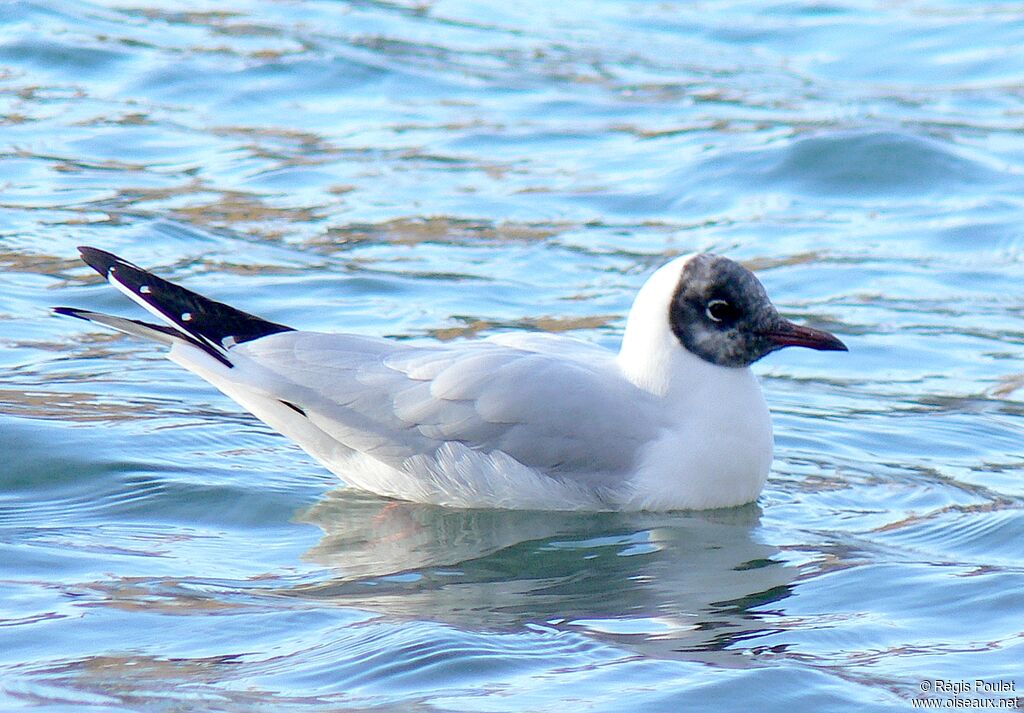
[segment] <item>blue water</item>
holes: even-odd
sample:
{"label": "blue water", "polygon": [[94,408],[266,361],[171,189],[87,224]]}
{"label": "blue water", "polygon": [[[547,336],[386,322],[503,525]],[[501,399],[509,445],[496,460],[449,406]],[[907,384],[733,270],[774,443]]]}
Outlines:
{"label": "blue water", "polygon": [[[980,679],[1024,686],[1024,9],[1004,2],[402,2],[81,2],[11,1],[0,7],[0,679],[0,709],[91,711],[566,711],[908,710],[925,682]],[[464,339],[514,329],[564,331],[615,348],[633,294],[653,268],[684,251],[719,250],[754,268],[786,315],[836,332],[851,347],[848,356],[787,349],[756,365],[774,414],[777,448],[772,476],[758,505],[720,513],[632,515],[462,511],[390,502],[352,491],[214,390],[162,358],[158,348],[47,313],[58,303],[131,314],[132,307],[75,258],[78,243],[106,248],[243,309],[295,326],[426,340]]]}

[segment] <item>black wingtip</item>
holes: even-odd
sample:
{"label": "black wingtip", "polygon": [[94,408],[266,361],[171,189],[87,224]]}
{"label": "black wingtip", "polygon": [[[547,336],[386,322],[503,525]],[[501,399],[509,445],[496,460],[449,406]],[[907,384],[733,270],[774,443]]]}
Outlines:
{"label": "black wingtip", "polygon": [[240,343],[283,331],[291,331],[290,327],[268,321],[206,297],[163,279],[112,253],[88,246],[79,246],[78,250],[83,261],[103,276],[127,292],[153,312],[219,359],[223,359],[223,352],[229,347],[227,339]]}
{"label": "black wingtip", "polygon": [[83,315],[82,310],[69,307],[54,307],[51,311],[56,315],[72,317],[88,321],[87,317]]}
{"label": "black wingtip", "polygon": [[119,263],[130,264],[112,253],[88,246],[79,246],[78,250],[82,260],[97,272],[105,277],[109,275],[110,270]]}

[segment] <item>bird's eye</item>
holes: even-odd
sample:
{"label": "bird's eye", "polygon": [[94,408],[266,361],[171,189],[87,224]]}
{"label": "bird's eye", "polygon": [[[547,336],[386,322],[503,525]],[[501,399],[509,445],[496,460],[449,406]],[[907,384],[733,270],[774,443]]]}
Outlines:
{"label": "bird's eye", "polygon": [[735,318],[738,315],[736,310],[728,301],[717,299],[709,302],[705,311],[708,318],[712,321],[718,323]]}

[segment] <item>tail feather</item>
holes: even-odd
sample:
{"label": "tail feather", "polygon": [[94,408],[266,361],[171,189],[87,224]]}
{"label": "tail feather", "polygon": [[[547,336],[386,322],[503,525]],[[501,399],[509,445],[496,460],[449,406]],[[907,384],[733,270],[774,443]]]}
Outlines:
{"label": "tail feather", "polygon": [[55,313],[100,323],[120,331],[172,345],[175,339],[182,339],[198,347],[229,367],[233,366],[227,356],[227,349],[233,345],[284,331],[293,331],[290,327],[268,321],[178,286],[108,252],[85,246],[79,248],[82,259],[124,294],[169,325],[169,327],[72,308],[56,308]]}

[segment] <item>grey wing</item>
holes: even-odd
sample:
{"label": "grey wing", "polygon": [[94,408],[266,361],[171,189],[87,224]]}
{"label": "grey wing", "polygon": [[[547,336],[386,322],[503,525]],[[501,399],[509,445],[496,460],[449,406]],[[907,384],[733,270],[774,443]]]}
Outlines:
{"label": "grey wing", "polygon": [[399,469],[412,456],[433,454],[446,443],[455,442],[484,453],[499,451],[547,475],[591,481],[595,485],[611,484],[631,469],[641,448],[657,430],[644,403],[648,397],[619,376],[610,357],[587,353],[587,362],[568,359],[566,355],[523,350],[488,341],[462,343],[456,346],[418,347],[382,339],[292,331],[267,337],[234,348],[266,373],[260,379],[262,388],[305,411],[317,426],[345,445]]}

